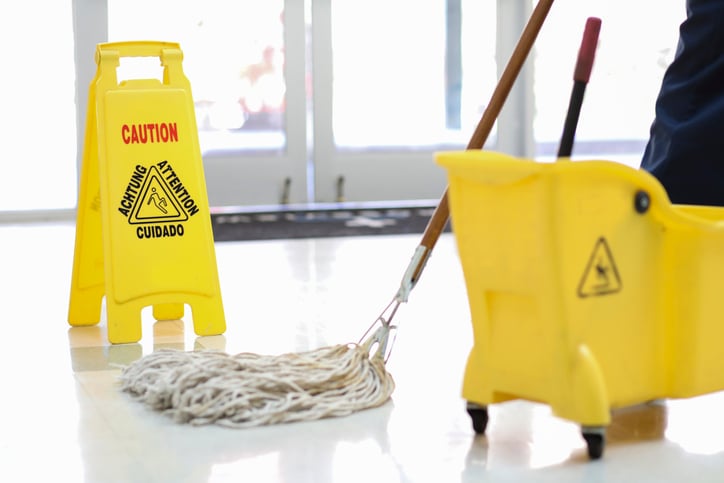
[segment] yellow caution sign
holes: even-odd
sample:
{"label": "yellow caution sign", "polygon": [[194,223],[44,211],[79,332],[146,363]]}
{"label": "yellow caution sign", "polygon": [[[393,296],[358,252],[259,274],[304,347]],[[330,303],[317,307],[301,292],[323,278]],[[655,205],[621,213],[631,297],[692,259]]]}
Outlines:
{"label": "yellow caution sign", "polygon": [[[110,343],[129,343],[141,340],[141,309],[151,305],[157,321],[183,318],[185,303],[191,307],[195,333],[199,335],[217,335],[226,331],[207,196],[190,85],[182,70],[182,52],[178,44],[165,42],[123,42],[99,44],[96,51],[97,73],[90,86],[77,215],[75,248],[68,321],[72,326],[95,325],[100,321],[102,299],[105,295],[109,339]],[[160,57],[164,79],[135,79],[118,82],[116,72],[121,57]]]}

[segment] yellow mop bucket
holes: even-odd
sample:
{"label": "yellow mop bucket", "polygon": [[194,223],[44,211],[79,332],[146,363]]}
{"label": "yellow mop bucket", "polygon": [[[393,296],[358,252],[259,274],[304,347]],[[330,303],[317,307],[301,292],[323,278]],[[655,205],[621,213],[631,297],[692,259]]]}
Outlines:
{"label": "yellow mop bucket", "polygon": [[[109,340],[113,343],[137,342],[141,337],[141,308],[152,305],[155,318],[161,320],[182,318],[185,304],[191,305],[196,335],[217,335],[224,332],[225,326],[207,195],[190,85],[182,70],[182,52],[178,44],[169,42],[119,42],[98,45],[96,51],[97,73],[90,86],[76,228],[76,240],[68,320],[72,326],[93,325],[99,322],[102,297],[106,298]],[[122,57],[158,57],[163,68],[163,79],[130,79],[118,83],[116,70]]]}
{"label": "yellow mop bucket", "polygon": [[610,410],[654,399],[688,397],[724,389],[724,295],[724,208],[672,205],[660,183],[648,173],[608,161],[538,163],[489,151],[439,152],[436,162],[447,169],[452,223],[466,283],[475,339],[465,371],[463,390],[477,433],[485,432],[488,405],[512,399],[524,399],[549,404],[556,415],[581,424],[591,457],[599,457],[603,451],[605,426],[610,423]]}

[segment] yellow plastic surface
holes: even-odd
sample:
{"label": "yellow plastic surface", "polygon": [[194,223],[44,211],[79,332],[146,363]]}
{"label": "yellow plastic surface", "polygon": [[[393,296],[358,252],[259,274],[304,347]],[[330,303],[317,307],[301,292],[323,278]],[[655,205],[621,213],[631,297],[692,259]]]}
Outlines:
{"label": "yellow plastic surface", "polygon": [[[672,205],[659,182],[646,172],[608,161],[538,163],[488,151],[440,152],[436,161],[448,171],[451,219],[468,292],[474,336],[463,383],[463,397],[470,402],[486,405],[516,398],[548,403],[557,415],[587,426],[603,426],[610,422],[610,409],[662,398],[690,397],[724,389],[724,208]],[[646,192],[651,205],[643,213],[634,209],[637,192]]]}
{"label": "yellow plastic surface", "polygon": [[[137,342],[141,337],[141,309],[152,305],[154,317],[159,320],[180,319],[184,314],[184,304],[191,306],[196,335],[217,335],[225,332],[225,321],[221,297],[207,194],[190,85],[182,70],[182,53],[178,44],[165,42],[123,42],[98,45],[96,53],[98,68],[90,89],[76,228],[76,240],[68,319],[71,325],[93,325],[99,323],[102,298],[106,298],[109,340],[113,343]],[[163,79],[132,79],[118,83],[116,73],[120,56],[158,56],[164,68]]]}

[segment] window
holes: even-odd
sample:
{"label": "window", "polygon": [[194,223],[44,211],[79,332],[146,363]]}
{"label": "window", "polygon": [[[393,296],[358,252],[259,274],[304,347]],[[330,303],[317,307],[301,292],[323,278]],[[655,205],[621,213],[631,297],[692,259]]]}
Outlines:
{"label": "window", "polygon": [[77,196],[75,77],[71,2],[44,1],[40,7],[37,2],[21,2],[3,5],[5,24],[0,31],[0,51],[4,65],[3,74],[0,78],[0,90],[3,94],[1,121],[3,157],[2,175],[0,179],[0,211],[17,211],[74,208]]}
{"label": "window", "polygon": [[333,77],[332,89],[334,145],[338,148],[399,147],[419,148],[443,145],[466,145],[479,119],[496,81],[495,42],[495,2],[461,1],[372,0],[363,3],[353,0],[334,0],[332,4],[332,55]]}

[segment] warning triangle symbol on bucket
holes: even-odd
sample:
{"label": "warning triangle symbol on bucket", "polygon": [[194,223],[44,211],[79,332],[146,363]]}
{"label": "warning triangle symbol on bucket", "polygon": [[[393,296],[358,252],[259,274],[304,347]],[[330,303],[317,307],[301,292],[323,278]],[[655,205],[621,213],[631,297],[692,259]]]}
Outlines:
{"label": "warning triangle symbol on bucket", "polygon": [[188,216],[155,166],[151,166],[142,186],[140,191],[141,195],[136,201],[129,219],[129,224],[139,224],[178,221],[186,221]]}
{"label": "warning triangle symbol on bucket", "polygon": [[621,279],[609,246],[605,238],[601,237],[597,241],[589,259],[578,288],[578,296],[582,298],[616,293],[620,291],[622,287]]}

